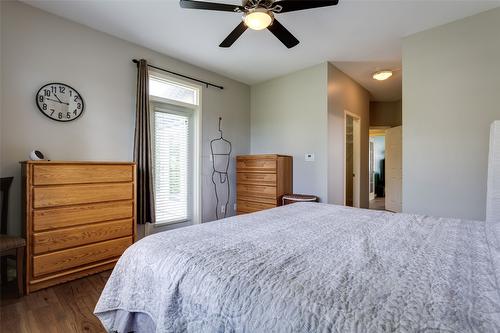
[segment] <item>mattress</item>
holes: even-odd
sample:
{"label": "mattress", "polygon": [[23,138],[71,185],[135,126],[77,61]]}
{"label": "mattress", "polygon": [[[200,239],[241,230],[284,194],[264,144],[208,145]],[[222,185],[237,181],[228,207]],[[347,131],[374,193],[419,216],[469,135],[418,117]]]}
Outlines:
{"label": "mattress", "polygon": [[315,203],[297,203],[273,209],[160,233],[146,237],[127,249],[118,262],[109,279],[95,308],[95,314],[108,331],[163,332],[500,332],[500,298],[495,266],[486,237],[485,222],[390,213]]}

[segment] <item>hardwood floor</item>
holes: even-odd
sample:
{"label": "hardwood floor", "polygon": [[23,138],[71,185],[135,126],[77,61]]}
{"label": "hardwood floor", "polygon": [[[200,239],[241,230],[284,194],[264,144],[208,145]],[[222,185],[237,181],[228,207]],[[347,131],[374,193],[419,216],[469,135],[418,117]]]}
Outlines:
{"label": "hardwood floor", "polygon": [[378,197],[369,201],[369,209],[378,210],[385,210],[385,198],[383,197]]}
{"label": "hardwood floor", "polygon": [[111,272],[108,271],[38,291],[20,298],[15,297],[15,288],[9,288],[3,291],[0,306],[0,332],[16,332],[44,333],[59,332],[63,333],[70,332],[105,332],[98,319],[93,315],[93,311],[102,290]]}

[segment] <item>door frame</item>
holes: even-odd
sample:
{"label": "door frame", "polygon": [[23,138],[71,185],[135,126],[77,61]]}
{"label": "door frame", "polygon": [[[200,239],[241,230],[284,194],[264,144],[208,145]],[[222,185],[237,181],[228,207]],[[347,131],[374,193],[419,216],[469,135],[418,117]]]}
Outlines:
{"label": "door frame", "polygon": [[369,199],[370,201],[375,199],[375,187],[374,166],[374,148],[375,144],[370,135],[369,138],[369,179],[369,187],[368,185],[369,191]]}
{"label": "door frame", "polygon": [[[369,129],[369,142],[371,142],[372,138],[379,137],[384,137],[385,141],[386,131],[392,127],[388,126],[370,126]],[[370,192],[369,197],[370,195],[369,199],[370,201],[374,199],[376,197],[372,197],[372,193]],[[369,175],[369,180],[370,178],[370,173]],[[385,148],[384,146],[384,150],[385,152]],[[373,177],[374,179],[374,174]]]}
{"label": "door frame", "polygon": [[361,190],[360,181],[361,159],[361,117],[358,115],[347,110],[344,110],[343,145],[343,197],[343,201],[344,207],[346,204],[346,156],[347,158],[346,149],[346,137],[347,117],[350,116],[353,120],[353,169],[355,176],[355,180],[353,180],[353,207],[360,208]]}

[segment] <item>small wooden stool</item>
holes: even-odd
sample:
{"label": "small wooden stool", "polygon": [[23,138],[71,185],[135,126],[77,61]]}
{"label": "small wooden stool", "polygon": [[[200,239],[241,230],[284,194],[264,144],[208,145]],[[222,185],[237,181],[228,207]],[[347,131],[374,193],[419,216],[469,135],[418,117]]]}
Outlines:
{"label": "small wooden stool", "polygon": [[284,195],[282,198],[282,204],[285,205],[291,204],[299,202],[319,202],[319,197],[318,197],[314,195],[294,194],[287,194],[289,195]]}

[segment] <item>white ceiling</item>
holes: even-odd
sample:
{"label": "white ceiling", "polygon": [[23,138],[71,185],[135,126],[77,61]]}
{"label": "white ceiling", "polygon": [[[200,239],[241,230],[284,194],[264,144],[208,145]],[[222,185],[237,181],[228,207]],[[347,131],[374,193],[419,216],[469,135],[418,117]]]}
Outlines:
{"label": "white ceiling", "polygon": [[[241,15],[234,13],[181,9],[177,0],[138,0],[116,1],[88,0],[24,0],[28,4],[129,41],[249,84],[256,83],[325,61],[330,61],[356,80],[371,92],[373,100],[386,101],[401,99],[401,72],[385,82],[373,81],[370,74],[378,69],[401,69],[401,38],[405,36],[500,6],[500,1],[466,0],[385,0],[341,0],[337,6],[276,15],[278,20],[300,40],[300,44],[290,50],[285,47],[268,31],[246,31],[230,49],[218,48],[219,44],[240,21]],[[239,0],[210,0],[214,2],[239,3]]]}
{"label": "white ceiling", "polygon": [[[401,60],[395,60],[393,61],[332,61],[335,65],[337,67],[354,79],[371,93],[373,101],[396,101],[401,99],[402,95],[402,81]],[[377,81],[372,78],[373,73],[383,69],[393,69],[393,76],[385,81]]]}

